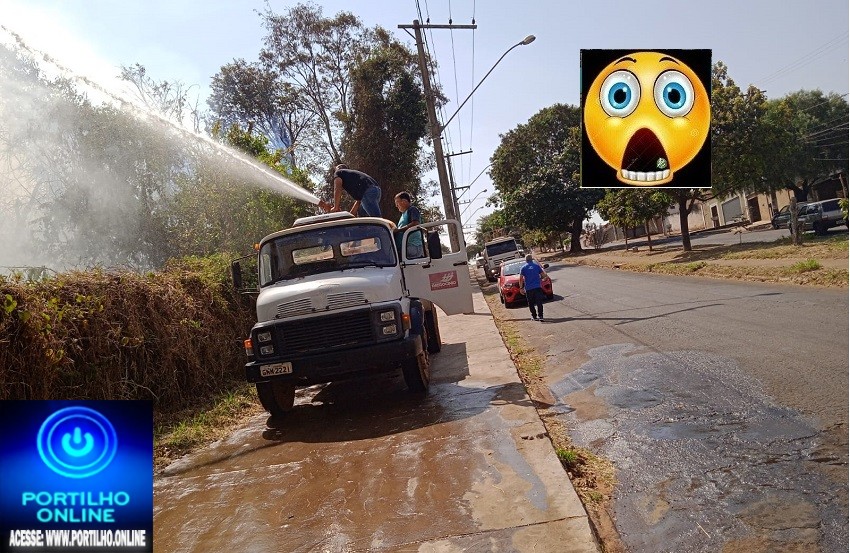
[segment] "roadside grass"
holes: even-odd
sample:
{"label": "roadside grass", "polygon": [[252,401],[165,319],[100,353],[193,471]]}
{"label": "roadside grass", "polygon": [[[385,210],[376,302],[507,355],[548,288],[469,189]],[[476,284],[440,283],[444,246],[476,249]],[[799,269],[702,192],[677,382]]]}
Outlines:
{"label": "roadside grass", "polygon": [[262,407],[258,404],[254,387],[245,383],[233,389],[222,393],[207,402],[188,408],[155,421],[154,444],[155,471],[159,471],[182,455],[227,436],[241,421],[262,411]]}
{"label": "roadside grass", "polygon": [[822,266],[817,260],[809,258],[808,260],[798,262],[792,265],[789,269],[790,272],[797,273],[801,273],[805,272],[814,271],[820,269]]}
{"label": "roadside grass", "polygon": [[846,288],[849,280],[847,268],[835,268],[836,260],[848,259],[848,235],[843,233],[835,236],[822,237],[806,234],[806,243],[802,246],[791,245],[790,237],[767,243],[751,243],[726,246],[720,245],[705,245],[695,246],[692,252],[682,252],[679,247],[670,246],[651,252],[612,251],[588,252],[579,256],[566,256],[580,264],[638,272],[677,275],[695,275],[713,278]]}
{"label": "roadside grass", "polygon": [[817,257],[825,259],[840,259],[848,256],[848,235],[844,234],[836,236],[822,237],[806,234],[803,246],[797,246],[793,245],[790,237],[782,238],[776,241],[768,243],[734,245],[730,247],[728,252],[721,255],[719,259],[788,259],[804,257]]}
{"label": "roadside grass", "polygon": [[575,446],[570,439],[568,430],[558,413],[552,412],[546,404],[539,401],[540,391],[547,388],[543,378],[545,359],[525,341],[516,322],[504,319],[504,309],[498,299],[498,290],[476,271],[476,278],[493,315],[497,327],[530,397],[536,408],[551,441],[554,451],[588,512],[597,534],[609,536],[617,535],[613,523],[605,508],[607,500],[611,497],[616,482],[613,464],[608,460],[598,456],[589,449]]}

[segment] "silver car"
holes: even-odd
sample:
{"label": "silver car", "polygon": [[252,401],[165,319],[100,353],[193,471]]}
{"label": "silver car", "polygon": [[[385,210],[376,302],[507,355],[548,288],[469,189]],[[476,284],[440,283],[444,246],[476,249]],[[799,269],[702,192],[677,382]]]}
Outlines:
{"label": "silver car", "polygon": [[837,226],[847,226],[847,222],[841,209],[838,198],[806,204],[806,206],[798,211],[798,224],[802,225],[802,230],[814,230],[817,235],[825,235],[828,229]]}

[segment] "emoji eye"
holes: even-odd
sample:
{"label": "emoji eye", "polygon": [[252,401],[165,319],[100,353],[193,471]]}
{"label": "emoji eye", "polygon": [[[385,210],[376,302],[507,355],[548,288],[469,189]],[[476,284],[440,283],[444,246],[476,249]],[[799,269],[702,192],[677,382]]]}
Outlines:
{"label": "emoji eye", "polygon": [[602,107],[606,114],[613,117],[625,117],[631,114],[636,108],[640,99],[640,85],[635,75],[628,71],[620,70],[612,73],[603,82],[600,92],[600,99]]}
{"label": "emoji eye", "polygon": [[671,118],[686,116],[694,105],[694,88],[689,78],[679,71],[671,70],[663,72],[657,79],[654,86],[654,99],[657,106],[662,113]]}

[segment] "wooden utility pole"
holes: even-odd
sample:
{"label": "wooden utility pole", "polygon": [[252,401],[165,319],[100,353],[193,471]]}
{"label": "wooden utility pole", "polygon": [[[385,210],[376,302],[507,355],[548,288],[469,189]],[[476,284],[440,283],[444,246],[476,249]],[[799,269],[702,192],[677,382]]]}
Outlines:
{"label": "wooden utility pole", "polygon": [[[452,185],[448,177],[441,139],[441,135],[443,128],[437,118],[434,92],[431,86],[430,76],[421,33],[421,29],[475,29],[478,25],[422,25],[418,20],[414,20],[412,25],[398,25],[402,29],[413,29],[415,34],[414,38],[417,46],[419,63],[423,84],[433,146],[436,159],[436,163],[446,219],[459,219],[455,206],[453,195]],[[452,251],[460,251],[460,238],[456,229],[452,224],[449,228],[449,235]]]}

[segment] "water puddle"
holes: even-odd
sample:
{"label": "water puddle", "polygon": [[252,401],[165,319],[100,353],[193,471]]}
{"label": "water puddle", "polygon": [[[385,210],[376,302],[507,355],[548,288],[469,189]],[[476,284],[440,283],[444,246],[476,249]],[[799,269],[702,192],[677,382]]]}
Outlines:
{"label": "water puddle", "polygon": [[593,449],[616,464],[618,483],[612,508],[624,543],[633,551],[746,551],[729,547],[747,544],[757,551],[772,551],[790,544],[804,544],[804,550],[846,551],[848,522],[846,462],[843,480],[834,481],[812,467],[817,457],[840,463],[833,455],[818,454],[820,430],[798,412],[775,404],[756,380],[745,374],[733,359],[700,351],[653,352],[634,344],[616,344],[589,350],[590,360],[549,387],[555,399],[554,409],[566,420],[575,443]]}

